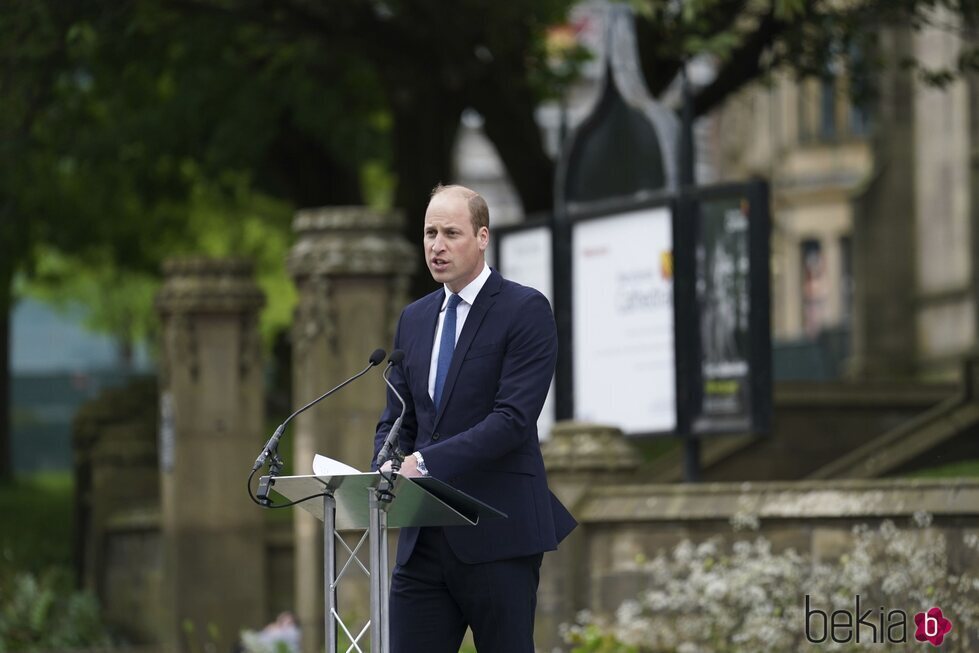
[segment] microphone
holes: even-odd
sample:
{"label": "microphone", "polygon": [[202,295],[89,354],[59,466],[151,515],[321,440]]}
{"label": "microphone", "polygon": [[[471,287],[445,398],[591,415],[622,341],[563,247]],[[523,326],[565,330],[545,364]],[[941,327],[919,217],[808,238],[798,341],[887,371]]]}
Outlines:
{"label": "microphone", "polygon": [[401,429],[403,419],[406,412],[406,404],[403,398],[388,378],[390,372],[394,365],[400,364],[404,357],[404,352],[401,350],[394,350],[389,357],[387,366],[381,376],[390,390],[391,390],[402,405],[402,410],[400,415],[393,424],[377,457],[375,463],[379,467],[392,457],[391,450],[397,450],[398,446],[398,436]]}
{"label": "microphone", "polygon": [[276,455],[279,441],[284,432],[286,425],[295,417],[363,375],[383,361],[386,355],[385,350],[378,348],[369,356],[369,365],[356,374],[322,395],[303,406],[290,415],[276,430],[265,446],[255,462],[252,471],[256,471],[264,465],[268,457]]}

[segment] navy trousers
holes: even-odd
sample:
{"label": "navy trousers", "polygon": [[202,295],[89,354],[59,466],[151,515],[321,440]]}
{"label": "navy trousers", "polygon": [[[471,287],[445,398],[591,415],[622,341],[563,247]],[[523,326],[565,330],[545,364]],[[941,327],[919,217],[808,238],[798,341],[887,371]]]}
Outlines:
{"label": "navy trousers", "polygon": [[457,653],[468,625],[472,630],[478,653],[534,653],[533,635],[536,598],[542,554],[478,564],[467,564],[460,561],[451,550],[440,528],[423,528],[408,563],[394,568],[391,586],[390,611],[390,636],[392,653]]}

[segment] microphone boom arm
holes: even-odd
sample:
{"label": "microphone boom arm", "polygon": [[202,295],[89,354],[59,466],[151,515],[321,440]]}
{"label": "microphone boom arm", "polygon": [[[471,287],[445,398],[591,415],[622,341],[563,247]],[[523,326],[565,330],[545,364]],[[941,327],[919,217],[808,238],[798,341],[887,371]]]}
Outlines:
{"label": "microphone boom arm", "polygon": [[385,383],[402,405],[402,412],[392,425],[380,450],[375,461],[378,468],[391,459],[394,471],[399,470],[403,456],[400,452],[398,438],[407,407],[406,402],[388,378],[389,371],[403,358],[403,354],[400,350],[396,350],[392,353],[387,367],[382,374]]}
{"label": "microphone boom arm", "polygon": [[269,456],[277,457],[277,447],[287,425],[293,418],[365,374],[383,360],[385,356],[385,352],[379,349],[374,352],[370,358],[369,365],[356,374],[300,408],[291,414],[275,431],[256,460],[252,471],[256,471],[264,465]]}

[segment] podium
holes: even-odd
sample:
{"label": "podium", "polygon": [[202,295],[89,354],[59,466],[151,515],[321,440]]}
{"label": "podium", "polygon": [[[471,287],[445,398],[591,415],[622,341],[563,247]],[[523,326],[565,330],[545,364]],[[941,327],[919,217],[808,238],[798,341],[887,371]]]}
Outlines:
{"label": "podium", "polygon": [[[269,479],[270,488],[291,501],[303,501],[297,504],[323,522],[324,576],[324,614],[326,653],[337,653],[338,628],[342,630],[351,643],[347,651],[364,652],[359,643],[365,634],[370,632],[370,653],[388,653],[390,649],[388,623],[390,580],[387,528],[434,526],[475,526],[480,520],[506,518],[505,514],[466,494],[432,477],[405,478],[395,473],[393,485],[377,472],[371,473],[325,476],[282,476]],[[343,621],[337,607],[337,586],[353,564],[358,565],[369,578],[370,596],[370,619],[355,636]],[[339,535],[344,531],[363,532],[353,549]],[[341,569],[337,571],[337,542],[347,550],[349,557]],[[369,568],[364,567],[357,554],[366,542],[369,552]]]}

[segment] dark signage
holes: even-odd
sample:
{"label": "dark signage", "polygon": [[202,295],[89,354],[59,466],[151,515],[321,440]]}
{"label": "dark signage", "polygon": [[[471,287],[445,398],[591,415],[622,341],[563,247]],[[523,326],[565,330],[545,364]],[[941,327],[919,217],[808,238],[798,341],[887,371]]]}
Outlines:
{"label": "dark signage", "polygon": [[[739,187],[732,192],[702,197],[695,202],[695,288],[698,334],[699,365],[695,365],[695,381],[698,386],[692,394],[690,427],[693,433],[754,432],[767,428],[770,385],[767,378],[770,358],[763,333],[768,331],[768,243],[767,196],[762,187]],[[764,206],[752,205],[764,201]]]}

